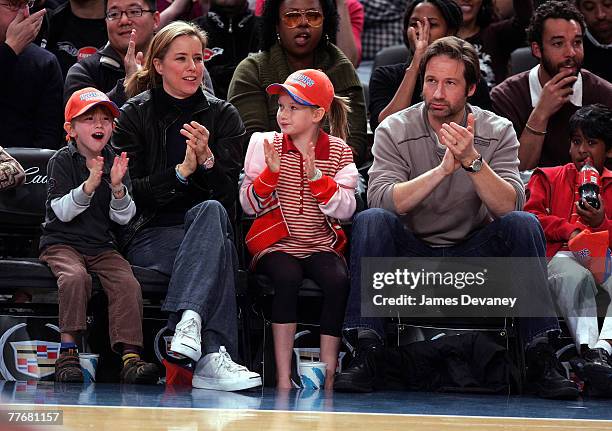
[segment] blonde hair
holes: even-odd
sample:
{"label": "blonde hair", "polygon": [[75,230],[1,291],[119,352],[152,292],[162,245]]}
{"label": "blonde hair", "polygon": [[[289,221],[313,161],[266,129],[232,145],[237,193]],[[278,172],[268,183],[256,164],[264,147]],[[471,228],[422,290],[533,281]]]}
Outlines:
{"label": "blonde hair", "polygon": [[161,29],[153,38],[148,49],[146,54],[143,68],[135,73],[125,81],[125,91],[128,98],[135,96],[144,91],[162,86],[162,77],[157,72],[153,63],[153,59],[163,60],[172,42],[179,37],[184,36],[194,36],[199,39],[202,44],[203,51],[207,45],[207,37],[206,32],[196,25],[183,21],[174,21]]}
{"label": "blonde hair", "polygon": [[348,113],[352,112],[349,104],[350,98],[334,95],[329,111],[327,115],[329,122],[331,135],[338,137],[345,141],[348,139]]}

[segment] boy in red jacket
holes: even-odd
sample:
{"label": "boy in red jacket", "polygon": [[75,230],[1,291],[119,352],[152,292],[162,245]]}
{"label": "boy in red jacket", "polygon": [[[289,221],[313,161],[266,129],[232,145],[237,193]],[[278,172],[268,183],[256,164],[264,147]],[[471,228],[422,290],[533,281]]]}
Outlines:
{"label": "boy in red jacket", "polygon": [[[549,287],[576,343],[582,354],[583,360],[577,363],[579,375],[583,378],[594,394],[612,396],[612,304],[608,309],[602,328],[599,333],[595,297],[598,287],[592,273],[579,262],[568,247],[568,242],[585,229],[595,232],[608,230],[612,249],[612,172],[604,167],[607,158],[612,156],[612,110],[604,105],[597,104],[581,108],[570,118],[570,155],[573,163],[560,166],[535,170],[527,187],[530,193],[525,209],[538,217],[546,235],[549,279]],[[591,158],[601,178],[600,209],[595,209],[582,199],[583,209],[579,204],[578,173],[584,165],[587,158]],[[612,276],[600,286],[612,296]]]}

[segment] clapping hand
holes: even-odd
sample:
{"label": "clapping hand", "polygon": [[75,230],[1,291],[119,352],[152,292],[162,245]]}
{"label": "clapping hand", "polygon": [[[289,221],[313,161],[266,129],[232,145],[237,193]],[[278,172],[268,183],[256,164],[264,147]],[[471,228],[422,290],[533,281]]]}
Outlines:
{"label": "clapping hand", "polygon": [[91,196],[100,184],[101,182],[103,171],[104,159],[102,156],[98,156],[92,159],[87,160],[86,164],[90,172],[89,176],[85,182],[83,187],[86,194]]}

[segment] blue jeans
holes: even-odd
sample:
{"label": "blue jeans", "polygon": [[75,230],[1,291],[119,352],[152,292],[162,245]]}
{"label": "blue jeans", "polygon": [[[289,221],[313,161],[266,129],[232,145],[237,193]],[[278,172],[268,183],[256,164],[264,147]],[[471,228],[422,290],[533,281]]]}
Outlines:
{"label": "blue jeans", "polygon": [[[361,258],[366,257],[501,257],[541,257],[533,260],[533,267],[516,272],[514,282],[522,286],[536,286],[534,294],[541,295],[545,304],[550,304],[550,309],[543,315],[550,316],[556,315],[553,301],[547,287],[547,269],[545,257],[545,235],[536,217],[529,213],[515,211],[495,220],[459,244],[448,247],[431,247],[419,239],[407,229],[396,215],[383,209],[373,208],[360,213],[355,217],[352,228],[350,269],[351,283],[344,324],[344,329],[359,328],[369,328],[374,330],[384,339],[384,318],[369,318],[361,317]],[[551,317],[539,317],[537,318],[519,318],[519,328],[522,339],[525,344],[550,330],[559,329],[558,319]]]}
{"label": "blue jeans", "polygon": [[139,231],[128,247],[127,258],[132,264],[156,270],[169,276],[170,281],[166,298],[162,310],[170,312],[168,326],[172,331],[180,319],[181,312],[188,309],[197,312],[202,318],[202,337],[204,354],[217,352],[222,344],[233,358],[237,352],[237,316],[235,296],[235,283],[237,279],[238,257],[233,241],[233,230],[227,214],[222,205],[216,201],[205,201],[193,207],[186,213],[184,225],[178,226],[145,228]]}

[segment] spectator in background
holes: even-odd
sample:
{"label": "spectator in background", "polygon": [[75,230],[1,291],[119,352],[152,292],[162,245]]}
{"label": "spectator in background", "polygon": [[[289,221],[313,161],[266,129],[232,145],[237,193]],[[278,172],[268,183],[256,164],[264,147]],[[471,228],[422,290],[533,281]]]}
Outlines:
{"label": "spectator in background", "polygon": [[609,0],[575,0],[578,8],[585,18],[587,28],[585,32],[585,36],[583,41],[585,57],[584,64],[585,68],[612,83],[612,67],[610,59],[612,52],[612,2]]}
{"label": "spectator in background", "polygon": [[[414,0],[409,4],[404,17],[404,42],[411,52],[411,56],[406,63],[377,67],[371,77],[369,87],[370,96],[369,109],[371,130],[375,130],[378,125],[386,117],[421,101],[422,79],[419,74],[420,61],[429,44],[442,37],[455,35],[461,26],[462,18],[461,10],[454,0]],[[489,90],[484,79],[479,79],[474,95],[468,98],[469,103],[485,109],[490,109],[490,103]]]}
{"label": "spectator in background", "polygon": [[55,9],[50,15],[50,25],[46,49],[52,52],[59,60],[63,77],[65,78],[71,66],[77,62],[96,53],[97,49],[103,47],[108,40],[105,20],[104,5],[104,0],[70,0]]}
{"label": "spectator in background", "polygon": [[384,48],[394,45],[401,44],[403,39],[402,22],[406,5],[406,0],[361,0],[364,10],[364,27],[361,39],[363,49],[362,60],[373,60],[377,53]]}
{"label": "spectator in background", "polygon": [[50,53],[32,43],[40,29],[45,11],[43,10],[30,15],[28,7],[29,3],[25,0],[0,0],[0,135],[3,147],[27,147],[57,149],[61,144],[62,106],[62,79],[60,67],[56,58]]}
{"label": "spectator in background", "polygon": [[0,146],[0,191],[20,186],[25,180],[25,173],[23,168],[17,160],[12,157]]}
{"label": "spectator in background", "polygon": [[[335,0],[336,7],[339,17],[339,26],[336,44],[356,67],[359,65],[362,55],[362,35],[364,27],[364,9],[359,0]],[[255,11],[256,16],[261,16],[263,13],[265,0],[256,0]]]}
{"label": "spectator in background", "polygon": [[[230,83],[228,99],[239,111],[246,128],[248,137],[255,132],[280,130],[276,120],[277,104],[266,93],[267,86],[277,82],[283,82],[294,71],[308,68],[319,69],[326,73],[332,82],[337,95],[349,98],[352,111],[349,115],[349,135],[346,143],[353,149],[355,162],[358,166],[364,160],[366,148],[366,116],[365,103],[362,86],[352,64],[334,43],[338,26],[338,18],[333,0],[266,0],[262,26],[262,52],[248,57],[239,64]],[[327,124],[325,130],[330,131]]]}
{"label": "spectator in background", "polygon": [[126,100],[124,85],[124,81],[136,72],[143,60],[143,53],[146,51],[155,31],[159,28],[160,14],[155,9],[155,0],[106,0],[106,31],[108,35],[108,43],[94,54],[71,67],[68,73],[64,87],[64,100],[68,99],[73,92],[79,89],[91,86],[105,92],[114,103],[121,107]]}
{"label": "spectator in background", "polygon": [[532,18],[528,33],[533,55],[539,59],[539,64],[530,70],[510,77],[493,89],[491,96],[494,112],[511,120],[520,142],[519,155],[521,170],[565,164],[569,161],[569,118],[580,106],[597,103],[602,103],[608,106],[612,103],[612,84],[586,70],[581,70],[584,57],[583,43],[585,24],[582,14],[571,3],[553,0],[540,5]]}
{"label": "spectator in background", "polygon": [[463,24],[457,35],[472,44],[477,50],[481,64],[481,72],[490,90],[498,83],[502,82],[508,76],[508,64],[511,52],[520,47],[525,46],[526,38],[525,29],[529,23],[533,8],[531,0],[513,0],[514,17],[499,21],[496,14],[493,0],[457,0],[463,12]]}
{"label": "spectator in background", "polygon": [[234,72],[238,64],[252,52],[257,52],[259,48],[259,18],[255,16],[249,8],[247,0],[212,0],[210,10],[207,15],[197,18],[194,22],[207,32],[208,44],[205,53],[205,66],[211,77],[215,95],[222,99],[227,99],[228,88]]}

